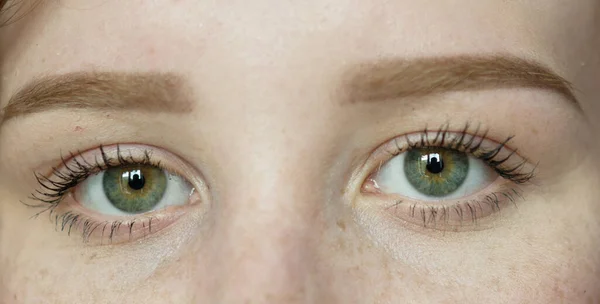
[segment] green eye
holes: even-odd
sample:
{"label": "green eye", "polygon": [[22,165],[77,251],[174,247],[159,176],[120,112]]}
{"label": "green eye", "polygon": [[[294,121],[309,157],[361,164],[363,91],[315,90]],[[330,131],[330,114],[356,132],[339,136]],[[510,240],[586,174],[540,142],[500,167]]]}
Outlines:
{"label": "green eye", "polygon": [[157,167],[144,165],[134,165],[111,168],[105,171],[102,181],[103,190],[111,204],[118,209],[124,212],[136,214],[150,211],[159,203],[165,194],[167,186],[167,177],[165,171]]}
{"label": "green eye", "polygon": [[409,183],[418,191],[427,196],[440,197],[446,196],[454,192],[463,184],[467,177],[469,170],[469,157],[464,153],[442,148],[424,148],[422,149],[414,149],[407,152],[404,164],[404,172]]}

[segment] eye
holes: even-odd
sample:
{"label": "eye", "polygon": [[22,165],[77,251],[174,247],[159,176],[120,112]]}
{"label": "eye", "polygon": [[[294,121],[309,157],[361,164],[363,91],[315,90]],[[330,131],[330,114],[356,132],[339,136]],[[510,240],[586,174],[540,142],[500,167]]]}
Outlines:
{"label": "eye", "polygon": [[164,169],[148,165],[128,165],[124,166],[111,168],[89,177],[75,189],[75,199],[83,206],[99,213],[109,215],[125,216],[146,213],[172,206],[179,206],[187,204],[194,188],[185,179]]}
{"label": "eye", "polygon": [[448,228],[454,230],[472,223],[478,225],[481,220],[524,198],[520,186],[528,183],[534,176],[536,167],[507,146],[513,137],[509,137],[501,142],[488,138],[488,132],[480,132],[479,126],[471,133],[468,125],[461,131],[451,132],[447,126],[437,131],[425,131],[397,137],[376,149],[368,163],[375,167],[363,184],[361,193],[376,200],[368,200],[375,203],[381,202],[385,209],[398,218],[427,227],[442,229]]}
{"label": "eye", "polygon": [[431,200],[456,199],[470,195],[494,182],[499,176],[490,166],[478,159],[465,153],[444,148],[429,147],[409,150],[394,157],[384,164],[373,179],[382,192],[403,195],[414,199]]}
{"label": "eye", "polygon": [[70,236],[75,231],[79,231],[85,243],[92,241],[99,244],[127,242],[158,232],[176,221],[188,211],[190,206],[198,204],[207,200],[200,195],[206,192],[206,187],[198,173],[180,158],[159,148],[141,145],[114,145],[90,150],[82,153],[71,154],[69,159],[62,159],[62,165],[53,169],[50,176],[35,174],[40,187],[31,194],[32,203],[26,203],[29,207],[43,208],[38,214],[49,212],[57,230],[66,231]]}

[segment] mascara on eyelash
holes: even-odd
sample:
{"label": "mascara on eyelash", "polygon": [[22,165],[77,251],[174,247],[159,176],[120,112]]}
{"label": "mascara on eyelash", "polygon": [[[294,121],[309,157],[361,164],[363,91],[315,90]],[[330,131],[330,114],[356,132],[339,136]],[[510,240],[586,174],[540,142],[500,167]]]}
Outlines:
{"label": "mascara on eyelash", "polygon": [[[485,195],[479,199],[474,199],[458,203],[451,206],[420,206],[416,203],[410,204],[407,211],[409,217],[420,222],[423,228],[440,228],[440,224],[445,227],[452,227],[459,228],[471,224],[477,226],[479,225],[479,221],[483,214],[494,214],[501,211],[501,205],[507,203],[517,206],[517,201],[525,199],[522,193],[522,190],[516,187],[512,187],[503,190],[490,193]],[[396,208],[406,203],[402,200],[398,200],[393,204],[387,207],[386,209]],[[458,223],[450,225],[451,218],[458,218]]]}
{"label": "mascara on eyelash", "polygon": [[[517,150],[512,150],[507,156],[497,159],[501,153],[505,150],[507,145],[515,136],[513,135],[509,136],[502,142],[492,149],[486,149],[482,147],[484,141],[488,140],[489,129],[482,130],[479,123],[473,132],[469,132],[471,128],[471,124],[467,122],[460,132],[451,132],[449,123],[444,124],[436,131],[431,131],[426,128],[418,135],[420,140],[410,141],[409,134],[403,135],[410,149],[429,147],[439,147],[466,153],[470,154],[488,164],[497,173],[502,177],[518,184],[523,184],[528,182],[535,177],[535,172],[538,166],[538,163],[530,170],[526,170],[527,160],[521,160],[512,165],[508,165],[513,158],[517,156]],[[392,155],[397,155],[403,151],[398,145],[395,138],[397,150]],[[459,134],[450,140],[447,139],[453,134]],[[433,138],[429,135],[433,133],[435,134]]]}
{"label": "mascara on eyelash", "polygon": [[28,198],[38,203],[30,203],[21,201],[21,203],[29,207],[43,209],[32,216],[33,219],[46,212],[54,222],[56,231],[66,231],[69,236],[74,229],[81,229],[83,241],[87,243],[94,232],[101,228],[101,238],[107,236],[111,244],[116,233],[125,224],[129,232],[129,238],[131,238],[135,225],[140,226],[145,231],[152,232],[153,222],[158,222],[159,218],[153,217],[123,221],[103,221],[99,222],[80,214],[71,211],[67,211],[61,214],[55,213],[56,209],[61,203],[65,196],[77,185],[91,176],[102,171],[126,165],[143,165],[161,168],[159,161],[155,163],[151,160],[152,151],[145,149],[143,155],[142,159],[135,159],[131,153],[124,155],[119,145],[116,145],[116,157],[108,156],[103,145],[99,147],[101,158],[95,157],[93,163],[82,157],[82,153],[69,153],[71,164],[61,155],[61,162],[64,170],[54,167],[48,177],[34,171],[34,176],[41,189],[36,189]]}
{"label": "mascara on eyelash", "polygon": [[[36,189],[28,198],[41,202],[38,204],[23,203],[30,207],[46,207],[51,208],[55,207],[70,190],[88,177],[98,172],[112,168],[127,165],[147,165],[160,167],[160,163],[153,164],[151,160],[151,151],[147,150],[143,150],[143,159],[137,160],[130,154],[125,157],[122,153],[119,145],[117,145],[117,158],[108,156],[103,146],[99,146],[102,162],[95,158],[94,163],[91,163],[81,156],[81,152],[69,154],[74,164],[69,165],[68,160],[61,156],[61,163],[67,172],[62,172],[59,168],[53,167],[49,178],[37,172],[33,172],[35,177],[42,190]],[[45,209],[42,213],[46,211],[51,209]]]}

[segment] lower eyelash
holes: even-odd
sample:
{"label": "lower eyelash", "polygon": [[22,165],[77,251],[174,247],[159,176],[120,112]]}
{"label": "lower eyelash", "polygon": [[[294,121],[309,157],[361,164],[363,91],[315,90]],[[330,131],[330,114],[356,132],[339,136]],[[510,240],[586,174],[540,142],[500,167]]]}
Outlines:
{"label": "lower eyelash", "polygon": [[[425,228],[434,228],[443,226],[443,228],[454,227],[460,228],[461,226],[472,225],[478,226],[479,219],[498,212],[502,210],[502,205],[511,204],[516,207],[519,200],[524,200],[522,192],[519,188],[514,187],[484,195],[480,198],[453,204],[450,206],[426,206],[416,203],[414,203],[406,206],[407,202],[401,200],[386,208],[387,210],[394,208],[393,212],[407,212],[409,217],[418,222]],[[397,208],[405,206],[404,211]],[[484,213],[488,214],[482,215]]]}
{"label": "lower eyelash", "polygon": [[158,219],[154,217],[150,217],[143,219],[133,219],[126,221],[102,221],[100,222],[71,211],[68,211],[60,215],[55,214],[54,219],[56,231],[66,232],[70,236],[72,231],[75,230],[82,232],[82,239],[84,243],[88,243],[92,234],[96,233],[100,234],[100,238],[101,243],[106,237],[108,239],[108,243],[113,243],[114,236],[121,234],[114,233],[122,229],[128,230],[128,237],[131,241],[135,227],[143,229],[144,235],[152,233],[152,228],[153,222],[156,227]]}
{"label": "lower eyelash", "polygon": [[74,231],[79,233],[83,242],[88,243],[92,242],[96,245],[116,244],[142,238],[159,231],[173,223],[185,213],[183,209],[172,208],[170,212],[154,212],[124,219],[120,219],[98,220],[67,207],[57,207],[60,209],[52,210],[50,217],[50,221],[54,223],[56,231],[65,232],[70,237]]}

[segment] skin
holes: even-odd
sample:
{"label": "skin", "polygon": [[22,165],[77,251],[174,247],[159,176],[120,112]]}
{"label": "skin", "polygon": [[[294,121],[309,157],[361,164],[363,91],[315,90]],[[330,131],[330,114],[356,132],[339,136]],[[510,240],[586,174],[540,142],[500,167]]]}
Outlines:
{"label": "skin", "polygon": [[[597,135],[600,130],[600,18],[600,3],[594,0],[490,1],[320,1],[168,1],[64,0],[45,2],[17,22],[0,30],[0,105],[5,106],[13,93],[37,76],[82,71],[169,72],[183,76],[191,89],[192,110],[184,113],[57,109],[12,119],[0,128],[0,303],[600,303],[600,203],[600,162]],[[538,166],[535,185],[522,185],[524,200],[476,226],[457,232],[408,224],[405,215],[391,212],[385,199],[360,192],[365,179],[376,166],[364,165],[373,151],[393,137],[448,123],[459,131],[466,122],[479,123],[490,129],[489,138],[499,141],[516,134],[511,146]],[[38,186],[30,172],[59,165],[61,151],[77,151],[115,143],[141,143],[169,151],[189,163],[209,187],[201,194],[204,202],[190,206],[178,221],[142,240],[102,246],[91,245],[54,229],[47,216],[30,219],[37,212],[20,203]],[[503,89],[442,94],[431,97],[344,105],[334,93],[347,66],[384,58],[403,58],[502,53],[535,59],[573,83],[581,110],[557,93],[533,89]]]}

